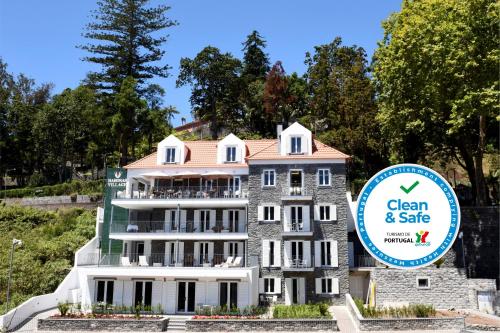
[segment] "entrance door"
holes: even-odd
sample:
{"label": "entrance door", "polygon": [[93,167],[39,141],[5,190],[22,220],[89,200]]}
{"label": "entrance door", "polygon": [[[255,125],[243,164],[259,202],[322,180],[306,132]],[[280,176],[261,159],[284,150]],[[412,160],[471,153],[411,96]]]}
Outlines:
{"label": "entrance door", "polygon": [[221,282],[219,286],[219,305],[223,308],[225,308],[229,310],[237,307],[237,290],[238,284],[235,282]]}
{"label": "entrance door", "polygon": [[152,282],[150,281],[136,281],[135,284],[135,295],[134,299],[135,301],[134,303],[137,307],[137,305],[146,307],[147,306],[151,307],[152,293]]}
{"label": "entrance door", "polygon": [[302,186],[303,188],[302,180],[303,176],[302,174],[302,170],[291,170],[290,173],[290,195],[302,195]]}
{"label": "entrance door", "polygon": [[285,305],[296,304],[305,304],[305,278],[297,278],[285,278]]}
{"label": "entrance door", "polygon": [[190,282],[178,281],[177,300],[177,312],[186,313],[191,313],[195,311],[195,282]]}
{"label": "entrance door", "polygon": [[145,247],[144,242],[136,242],[135,245],[134,249],[134,253],[131,254],[131,256],[130,260],[133,262],[138,262],[139,255],[140,256],[144,256],[145,251]]}

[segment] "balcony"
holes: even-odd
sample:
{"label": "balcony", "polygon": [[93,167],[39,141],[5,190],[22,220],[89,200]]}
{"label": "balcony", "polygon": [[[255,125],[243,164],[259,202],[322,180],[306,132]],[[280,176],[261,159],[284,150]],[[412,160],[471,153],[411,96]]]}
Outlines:
{"label": "balcony", "polygon": [[173,240],[244,240],[248,239],[247,229],[247,225],[246,221],[236,221],[232,223],[227,221],[211,221],[210,226],[204,226],[200,221],[182,221],[173,223],[162,221],[112,221],[110,228],[110,238],[124,240],[150,239]]}
{"label": "balcony", "polygon": [[299,186],[292,186],[287,189],[283,189],[281,199],[284,201],[309,201],[313,199],[313,193],[310,193],[306,188]]}
{"label": "balcony", "polygon": [[131,268],[139,268],[143,269],[152,268],[167,268],[171,269],[180,268],[242,268],[258,266],[258,256],[252,256],[248,257],[248,262],[245,261],[245,256],[237,257],[229,257],[222,254],[215,254],[209,257],[205,257],[191,253],[185,253],[180,259],[173,258],[169,258],[163,253],[153,253],[149,255],[145,255],[134,253],[127,256],[123,256],[119,254],[108,254],[102,255],[100,259],[94,255],[90,255],[86,260],[82,260],[81,266],[116,267]]}
{"label": "balcony", "polygon": [[312,255],[310,259],[302,257],[298,257],[285,260],[284,261],[284,265],[282,268],[283,271],[314,271],[314,264],[313,266],[314,259]]}
{"label": "balcony", "polygon": [[297,220],[297,221],[289,223],[284,223],[283,226],[282,236],[312,236],[313,234],[312,230],[311,230],[309,221],[304,221],[301,219]]}
{"label": "balcony", "polygon": [[244,190],[235,190],[227,186],[214,186],[210,187],[200,186],[166,186],[164,187],[152,187],[146,190],[133,190],[128,193],[124,190],[116,190],[112,192],[112,204],[120,207],[132,209],[138,209],[142,207],[159,207],[172,208],[179,204],[185,207],[216,207],[241,207],[248,203],[248,193]]}
{"label": "balcony", "polygon": [[355,255],[354,258],[353,262],[350,268],[362,268],[375,267],[377,266],[377,262],[372,256],[368,255]]}

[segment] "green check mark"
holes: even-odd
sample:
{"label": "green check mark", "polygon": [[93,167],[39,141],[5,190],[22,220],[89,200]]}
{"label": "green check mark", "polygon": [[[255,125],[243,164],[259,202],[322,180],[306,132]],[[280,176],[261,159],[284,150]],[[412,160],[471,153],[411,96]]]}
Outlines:
{"label": "green check mark", "polygon": [[402,185],[401,184],[400,189],[404,191],[407,195],[408,194],[419,184],[419,181],[415,181],[409,188],[407,188]]}

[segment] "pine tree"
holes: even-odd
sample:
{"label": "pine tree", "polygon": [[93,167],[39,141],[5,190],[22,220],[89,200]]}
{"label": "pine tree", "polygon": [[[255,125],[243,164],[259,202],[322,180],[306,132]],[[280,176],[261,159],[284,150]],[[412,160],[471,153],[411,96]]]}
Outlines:
{"label": "pine tree", "polygon": [[258,32],[254,30],[249,36],[248,34],[246,41],[242,43],[244,55],[243,60],[243,76],[248,78],[248,81],[251,82],[257,79],[261,79],[264,80],[269,69],[269,59],[267,54],[263,50],[266,46],[266,42]]}
{"label": "pine tree", "polygon": [[92,55],[85,57],[85,61],[101,65],[102,69],[100,72],[90,72],[87,79],[88,83],[103,91],[117,93],[120,89],[123,80],[127,77],[133,77],[137,82],[137,89],[139,93],[143,92],[146,81],[156,76],[161,77],[167,77],[169,65],[159,65],[155,63],[161,60],[165,52],[161,47],[167,41],[167,35],[157,36],[158,32],[175,25],[177,23],[166,17],[166,12],[171,8],[162,4],[152,8],[148,6],[149,0],[101,0],[97,2],[98,8],[93,14],[94,22],[89,23],[83,36],[97,42],[93,44],[87,44],[78,47],[91,53]]}

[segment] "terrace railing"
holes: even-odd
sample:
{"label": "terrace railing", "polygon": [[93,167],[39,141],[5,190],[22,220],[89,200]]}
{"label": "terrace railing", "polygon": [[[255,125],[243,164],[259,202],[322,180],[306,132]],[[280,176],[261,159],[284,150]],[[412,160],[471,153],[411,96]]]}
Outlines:
{"label": "terrace railing", "polygon": [[212,221],[208,227],[205,223],[192,221],[179,222],[151,221],[119,221],[113,220],[110,230],[111,233],[174,233],[178,232],[185,233],[247,233],[247,225],[246,221],[237,221],[224,223],[223,221]]}
{"label": "terrace railing", "polygon": [[248,193],[244,190],[236,190],[232,189],[227,186],[214,186],[210,187],[200,186],[170,186],[168,187],[155,187],[148,191],[134,190],[130,193],[128,193],[124,190],[117,190],[113,191],[113,198],[116,199],[229,199],[248,198]]}

